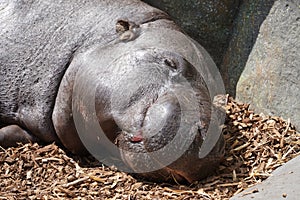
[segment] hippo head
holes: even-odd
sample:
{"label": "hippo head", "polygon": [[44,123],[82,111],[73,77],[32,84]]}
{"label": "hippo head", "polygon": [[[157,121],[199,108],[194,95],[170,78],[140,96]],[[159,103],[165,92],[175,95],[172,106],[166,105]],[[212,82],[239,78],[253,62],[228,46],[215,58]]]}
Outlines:
{"label": "hippo head", "polygon": [[204,177],[211,173],[219,161],[223,153],[224,144],[222,137],[216,142],[215,147],[209,155],[201,159],[199,157],[199,152],[211,121],[211,113],[213,109],[208,90],[204,81],[197,71],[187,60],[175,53],[156,49],[144,49],[123,57],[116,66],[133,69],[130,73],[123,74],[125,77],[120,78],[117,89],[117,95],[112,106],[112,115],[119,129],[119,133],[116,139],[121,151],[122,159],[136,172],[155,180],[163,180],[174,179],[177,181],[186,180],[190,182]]}
{"label": "hippo head", "polygon": [[[112,158],[109,163],[123,169],[123,165],[118,165],[117,160],[126,165],[126,171],[135,172],[150,179],[166,181],[170,180],[191,182],[205,177],[211,174],[220,161],[223,155],[224,143],[223,138],[220,132],[213,136],[219,129],[209,127],[219,127],[220,122],[214,108],[207,83],[202,74],[207,72],[206,59],[200,57],[202,68],[198,69],[189,61],[195,48],[189,40],[183,43],[178,36],[174,37],[184,51],[176,50],[176,45],[171,43],[172,38],[159,41],[155,38],[153,44],[145,33],[135,40],[130,42],[114,44],[104,48],[97,48],[85,55],[81,64],[84,71],[78,73],[75,85],[75,92],[73,101],[74,109],[74,120],[81,139],[86,148],[95,156],[107,164],[108,157]],[[208,137],[213,138],[209,144],[209,150],[203,157],[201,150]]]}

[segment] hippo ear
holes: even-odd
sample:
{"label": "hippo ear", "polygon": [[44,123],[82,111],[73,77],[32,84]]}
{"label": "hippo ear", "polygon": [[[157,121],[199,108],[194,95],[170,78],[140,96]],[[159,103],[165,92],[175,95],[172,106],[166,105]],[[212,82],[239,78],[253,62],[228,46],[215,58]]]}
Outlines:
{"label": "hippo ear", "polygon": [[116,24],[116,32],[120,34],[121,33],[123,33],[129,30],[130,25],[128,21],[126,20],[118,20]]}
{"label": "hippo ear", "polygon": [[135,23],[131,21],[120,19],[119,19],[116,24],[116,31],[119,35],[119,41],[126,42],[131,41],[137,38],[140,34],[140,26]]}

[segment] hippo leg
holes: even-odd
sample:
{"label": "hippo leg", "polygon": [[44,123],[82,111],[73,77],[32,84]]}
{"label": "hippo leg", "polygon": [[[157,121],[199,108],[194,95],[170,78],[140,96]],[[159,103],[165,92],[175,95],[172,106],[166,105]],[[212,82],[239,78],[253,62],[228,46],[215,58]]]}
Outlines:
{"label": "hippo leg", "polygon": [[35,136],[31,135],[17,125],[10,125],[0,129],[0,146],[4,147],[5,148],[15,146],[17,146],[18,143],[22,143],[37,142],[39,141]]}

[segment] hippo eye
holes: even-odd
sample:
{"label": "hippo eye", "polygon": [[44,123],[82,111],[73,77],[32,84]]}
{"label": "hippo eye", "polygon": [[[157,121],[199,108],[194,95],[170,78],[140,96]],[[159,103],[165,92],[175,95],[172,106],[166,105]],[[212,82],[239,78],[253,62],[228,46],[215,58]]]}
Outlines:
{"label": "hippo eye", "polygon": [[177,65],[176,64],[173,60],[169,59],[165,59],[164,62],[166,65],[176,70],[177,69]]}

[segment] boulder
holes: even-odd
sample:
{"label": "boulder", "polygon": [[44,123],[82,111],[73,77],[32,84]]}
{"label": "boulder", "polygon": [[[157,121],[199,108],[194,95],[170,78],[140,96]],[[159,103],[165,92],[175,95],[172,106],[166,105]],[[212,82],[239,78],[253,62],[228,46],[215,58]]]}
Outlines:
{"label": "boulder", "polygon": [[243,71],[249,55],[255,42],[259,32],[260,27],[262,23],[265,19],[269,12],[275,0],[250,0],[252,1],[245,0],[241,0],[241,4],[237,15],[235,18],[231,38],[228,47],[223,58],[221,66],[219,66],[221,74],[223,78],[226,90],[230,95],[235,96],[236,90],[236,86],[240,76]]}
{"label": "boulder", "polygon": [[260,29],[258,37],[243,71],[237,85],[236,96],[238,100],[246,103],[250,103],[256,111],[271,115],[281,116],[286,119],[290,118],[291,122],[296,125],[296,127],[299,131],[300,125],[300,39],[300,1],[296,0],[281,0],[275,2],[270,12]]}
{"label": "boulder", "polygon": [[299,199],[300,193],[300,156],[298,156],[277,169],[273,172],[271,177],[261,183],[247,189],[241,193],[231,198],[230,200],[259,200],[292,199]]}

